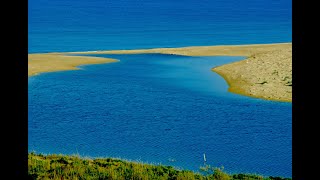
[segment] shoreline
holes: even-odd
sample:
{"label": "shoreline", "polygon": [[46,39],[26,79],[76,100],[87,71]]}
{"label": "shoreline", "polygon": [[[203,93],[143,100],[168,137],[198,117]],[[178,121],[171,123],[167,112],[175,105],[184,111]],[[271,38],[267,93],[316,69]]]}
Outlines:
{"label": "shoreline", "polygon": [[275,44],[264,44],[242,45],[193,46],[176,48],[158,48],[148,49],[126,50],[89,51],[85,52],[42,53],[34,54],[28,54],[28,77],[44,72],[50,72],[68,70],[76,70],[78,65],[93,64],[98,64],[116,62],[119,60],[108,58],[93,57],[87,56],[81,56],[81,54],[91,55],[98,54],[135,54],[152,53],[169,54],[189,56],[243,56],[247,57],[243,60],[220,66],[211,68],[211,70],[223,77],[229,85],[228,91],[234,93],[252,97],[275,101],[288,102],[292,102],[292,43],[277,43]]}

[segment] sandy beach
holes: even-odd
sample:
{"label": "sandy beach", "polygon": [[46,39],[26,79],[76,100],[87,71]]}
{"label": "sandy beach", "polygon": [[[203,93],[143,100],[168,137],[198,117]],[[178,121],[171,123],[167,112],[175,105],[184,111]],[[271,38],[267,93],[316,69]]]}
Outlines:
{"label": "sandy beach", "polygon": [[245,45],[215,46],[201,46],[174,48],[162,48],[131,50],[117,50],[99,51],[77,52],[58,53],[36,54],[29,54],[29,60],[28,75],[31,76],[43,72],[48,72],[77,69],[77,66],[85,64],[94,64],[115,62],[118,60],[107,58],[100,58],[96,57],[80,56],[82,54],[129,54],[152,53],[172,54],[190,56],[243,56],[248,57],[241,61],[212,68],[213,71],[221,75],[229,83],[229,91],[235,93],[270,100],[290,102],[292,101],[292,43],[280,43],[278,44],[267,44]]}

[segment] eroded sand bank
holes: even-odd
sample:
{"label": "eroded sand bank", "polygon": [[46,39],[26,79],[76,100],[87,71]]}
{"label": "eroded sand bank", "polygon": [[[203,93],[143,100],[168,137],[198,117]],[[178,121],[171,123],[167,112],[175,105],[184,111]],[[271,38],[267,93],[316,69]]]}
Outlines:
{"label": "eroded sand bank", "polygon": [[[178,55],[195,56],[243,56],[248,57],[244,60],[213,68],[212,70],[223,76],[230,86],[229,91],[243,95],[266,99],[280,101],[292,102],[292,43],[280,43],[278,44],[237,45],[225,46],[200,46],[176,48],[162,48],[131,50],[119,50],[99,51],[77,52],[59,53],[37,54],[29,54],[29,76],[41,72],[46,72],[62,70],[76,69],[76,66],[83,64],[95,64],[100,63],[115,62],[115,59],[92,57],[88,57],[78,56],[81,54],[129,54],[152,53],[174,54]],[[67,56],[64,54],[72,55],[77,54],[77,56]]]}

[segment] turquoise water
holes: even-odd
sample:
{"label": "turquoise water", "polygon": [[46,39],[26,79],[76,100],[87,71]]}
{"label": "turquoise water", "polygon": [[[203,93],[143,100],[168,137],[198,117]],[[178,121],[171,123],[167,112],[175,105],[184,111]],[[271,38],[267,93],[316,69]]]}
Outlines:
{"label": "turquoise water", "polygon": [[119,157],[124,159],[135,160],[151,163],[170,165],[183,169],[198,170],[203,163],[203,154],[206,154],[207,164],[218,167],[223,166],[227,172],[234,173],[240,172],[257,173],[266,175],[291,177],[292,173],[291,164],[292,137],[291,132],[292,104],[268,101],[236,95],[227,91],[228,87],[223,78],[210,70],[212,67],[240,60],[245,57],[190,57],[170,55],[149,54],[139,55],[104,55],[106,57],[120,58],[120,62],[108,64],[81,66],[81,70],[47,73],[29,78],[29,143],[29,151],[48,153],[79,154],[83,156]]}
{"label": "turquoise water", "polygon": [[160,47],[175,47],[201,45],[246,44],[288,42],[292,42],[292,5],[291,0],[280,0],[274,1],[260,0],[174,0],[107,0],[29,0],[28,31],[28,49],[30,53],[41,52],[55,52],[115,49],[130,49]]}

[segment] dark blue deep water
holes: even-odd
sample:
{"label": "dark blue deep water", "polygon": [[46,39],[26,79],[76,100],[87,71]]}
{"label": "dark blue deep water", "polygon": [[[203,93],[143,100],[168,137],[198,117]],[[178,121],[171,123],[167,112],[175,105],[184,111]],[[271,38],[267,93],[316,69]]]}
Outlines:
{"label": "dark blue deep water", "polygon": [[246,44],[292,42],[292,5],[291,0],[29,0],[28,22],[29,48],[29,53],[42,52],[55,52],[115,49],[130,49],[160,47],[174,47],[202,45]]}
{"label": "dark blue deep water", "polygon": [[210,70],[212,67],[240,60],[245,57],[190,57],[170,55],[148,54],[140,55],[104,55],[106,57],[120,58],[120,62],[108,64],[81,66],[81,70],[47,73],[29,78],[29,151],[35,151],[39,153],[53,153],[74,154],[78,153],[82,156],[98,157],[115,157],[152,163],[158,163],[198,171],[203,162],[203,154],[206,154],[207,164],[218,167],[223,166],[228,173],[258,173],[264,175],[292,177],[291,164],[292,136],[291,132],[292,104],[262,100],[238,95],[227,92],[228,87],[223,78]]}

